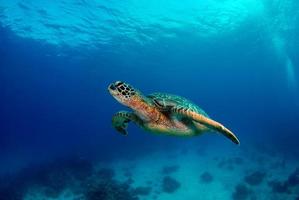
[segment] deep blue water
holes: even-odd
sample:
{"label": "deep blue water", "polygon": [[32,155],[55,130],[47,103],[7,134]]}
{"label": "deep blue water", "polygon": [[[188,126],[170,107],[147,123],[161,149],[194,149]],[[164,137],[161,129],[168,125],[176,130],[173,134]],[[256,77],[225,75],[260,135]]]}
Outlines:
{"label": "deep blue water", "polygon": [[[299,123],[299,55],[299,3],[294,0],[280,1],[253,0],[249,1],[195,1],[164,3],[157,1],[77,1],[53,1],[43,8],[42,2],[30,3],[30,1],[9,1],[1,0],[0,5],[0,134],[0,146],[1,174],[14,173],[25,167],[54,160],[61,157],[77,156],[92,160],[112,161],[121,158],[141,157],[152,152],[168,150],[181,145],[207,145],[231,150],[246,148],[282,153],[291,160],[296,161],[299,155],[298,143]],[[108,85],[117,80],[127,81],[145,94],[159,91],[181,95],[195,102],[213,118],[221,122],[231,129],[240,138],[241,144],[239,148],[223,137],[210,135],[185,139],[172,137],[161,137],[149,134],[133,125],[129,125],[129,137],[122,137],[111,127],[111,118],[115,112],[126,109],[113,99],[107,90]]]}

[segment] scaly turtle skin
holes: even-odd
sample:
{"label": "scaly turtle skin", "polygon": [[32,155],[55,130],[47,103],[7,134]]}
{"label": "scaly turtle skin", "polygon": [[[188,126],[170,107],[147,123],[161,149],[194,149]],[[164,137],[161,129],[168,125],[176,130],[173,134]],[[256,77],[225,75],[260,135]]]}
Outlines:
{"label": "scaly turtle skin", "polygon": [[117,81],[109,85],[108,89],[110,93],[117,101],[133,110],[133,112],[121,111],[115,114],[112,119],[112,124],[115,129],[123,135],[127,135],[127,126],[130,121],[134,122],[144,129],[154,133],[164,134],[178,136],[193,136],[200,135],[205,132],[217,132],[222,134],[228,138],[233,142],[237,144],[240,143],[237,137],[228,129],[218,122],[213,120],[200,108],[189,100],[179,96],[162,93],[155,93],[145,96],[140,92],[128,84],[120,81]]}

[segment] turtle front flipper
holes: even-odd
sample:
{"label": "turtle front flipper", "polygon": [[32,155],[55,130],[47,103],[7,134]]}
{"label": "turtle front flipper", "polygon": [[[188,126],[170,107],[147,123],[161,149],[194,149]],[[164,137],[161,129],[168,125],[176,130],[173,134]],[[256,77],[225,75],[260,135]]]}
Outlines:
{"label": "turtle front flipper", "polygon": [[128,131],[126,130],[130,121],[132,121],[136,122],[137,120],[137,116],[134,114],[130,112],[124,111],[118,111],[112,118],[112,126],[119,132],[123,135],[128,135]]}
{"label": "turtle front flipper", "polygon": [[220,123],[213,120],[203,115],[196,112],[191,109],[183,107],[179,106],[181,107],[174,107],[172,108],[172,112],[189,118],[206,126],[212,130],[216,131],[222,134],[236,144],[240,144],[239,140],[238,139],[230,130],[225,127]]}

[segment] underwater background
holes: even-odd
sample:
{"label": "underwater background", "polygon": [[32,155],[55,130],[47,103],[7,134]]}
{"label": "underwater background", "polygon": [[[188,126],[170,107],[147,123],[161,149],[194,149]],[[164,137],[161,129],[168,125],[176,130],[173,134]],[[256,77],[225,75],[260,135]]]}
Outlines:
{"label": "underwater background", "polygon": [[[54,199],[119,200],[210,200],[214,199],[253,200],[299,200],[299,83],[299,2],[295,0],[135,0],[0,0],[0,200],[50,200]],[[108,85],[117,80],[128,82],[145,94],[156,92],[165,92],[183,96],[193,101],[208,113],[210,117],[222,123],[233,131],[240,138],[241,145],[237,146],[223,136],[216,134],[206,134],[199,137],[183,138],[149,134],[132,123],[128,127],[129,135],[125,137],[116,132],[111,125],[111,118],[117,111],[127,109],[113,99],[107,90]]]}

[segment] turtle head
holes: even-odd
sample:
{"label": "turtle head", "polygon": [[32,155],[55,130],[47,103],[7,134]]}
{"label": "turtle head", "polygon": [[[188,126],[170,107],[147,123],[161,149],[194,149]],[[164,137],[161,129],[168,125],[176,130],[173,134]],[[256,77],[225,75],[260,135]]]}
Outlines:
{"label": "turtle head", "polygon": [[120,81],[116,81],[115,83],[111,83],[108,87],[108,90],[113,97],[119,102],[124,105],[130,107],[134,107],[135,102],[139,100],[141,97],[140,92],[136,90],[130,85],[124,82]]}

